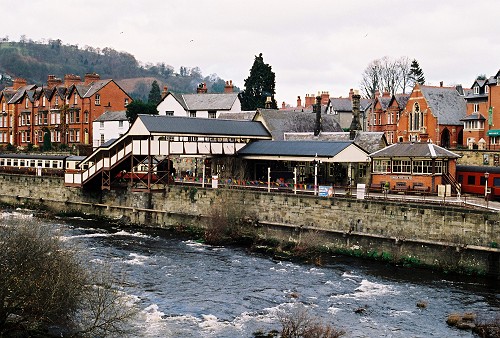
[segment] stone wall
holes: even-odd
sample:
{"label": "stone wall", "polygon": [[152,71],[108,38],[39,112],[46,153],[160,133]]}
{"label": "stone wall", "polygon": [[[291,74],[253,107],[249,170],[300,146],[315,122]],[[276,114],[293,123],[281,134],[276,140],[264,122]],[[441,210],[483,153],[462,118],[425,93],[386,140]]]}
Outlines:
{"label": "stone wall", "polygon": [[180,186],[169,187],[166,191],[149,193],[144,192],[114,191],[90,192],[75,188],[65,188],[62,179],[0,174],[0,201],[34,207],[44,207],[57,211],[77,211],[96,216],[103,216],[142,226],[155,227],[168,227],[178,225],[203,226],[205,218],[209,216],[214,208],[230,208],[254,221],[262,235],[295,240],[303,233],[313,231],[322,232],[325,245],[342,250],[357,250],[362,253],[375,252],[386,252],[395,257],[408,257],[429,265],[466,269],[499,275],[500,251],[497,247],[500,242],[500,214],[492,211],[470,209],[458,206],[435,205],[397,201],[371,200],[357,200],[353,198],[328,198],[288,194],[222,189],[217,190]]}

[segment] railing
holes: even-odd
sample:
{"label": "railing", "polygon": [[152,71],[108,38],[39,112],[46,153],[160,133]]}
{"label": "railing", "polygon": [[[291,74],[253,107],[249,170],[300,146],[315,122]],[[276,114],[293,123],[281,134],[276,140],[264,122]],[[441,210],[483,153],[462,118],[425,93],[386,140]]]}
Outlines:
{"label": "railing", "polygon": [[447,183],[451,185],[454,192],[460,195],[461,191],[461,186],[459,182],[451,175],[448,173],[443,173],[442,175],[444,179],[446,182]]}

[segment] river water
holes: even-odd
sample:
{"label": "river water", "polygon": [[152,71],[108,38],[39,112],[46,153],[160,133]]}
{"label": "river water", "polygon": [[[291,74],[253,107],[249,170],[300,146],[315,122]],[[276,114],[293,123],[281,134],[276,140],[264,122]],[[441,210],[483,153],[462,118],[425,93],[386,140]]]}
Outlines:
{"label": "river water", "polygon": [[[445,322],[449,313],[475,312],[482,317],[492,318],[500,314],[500,287],[496,281],[471,277],[456,277],[425,271],[403,268],[333,255],[322,267],[277,260],[249,253],[242,249],[210,246],[172,236],[166,232],[142,229],[119,229],[87,220],[40,220],[48,228],[61,230],[63,240],[69,244],[80,247],[85,254],[89,264],[111,264],[124,292],[134,299],[141,311],[134,324],[141,337],[251,337],[253,332],[281,328],[277,316],[283,311],[289,311],[300,304],[306,307],[311,314],[336,327],[346,331],[346,337],[473,337],[473,333],[449,327]],[[2,213],[2,222],[9,222],[9,219],[33,217],[20,212]],[[417,302],[427,302],[427,308],[417,308]],[[366,311],[357,313],[361,307]]]}

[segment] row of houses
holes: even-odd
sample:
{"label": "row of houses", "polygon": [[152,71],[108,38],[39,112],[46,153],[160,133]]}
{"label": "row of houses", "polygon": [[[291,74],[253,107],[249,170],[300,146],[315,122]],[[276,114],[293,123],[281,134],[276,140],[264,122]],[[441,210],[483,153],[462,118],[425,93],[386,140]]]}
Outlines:
{"label": "row of houses", "polygon": [[32,84],[28,84],[26,80],[19,78],[15,79],[12,87],[8,87],[0,92],[0,104],[1,108],[0,121],[0,145],[4,146],[10,144],[17,147],[41,146],[47,138],[54,144],[71,146],[76,145],[91,145],[94,135],[94,129],[92,123],[106,112],[115,112],[120,111],[124,114],[126,107],[133,99],[112,79],[100,79],[99,75],[94,73],[85,74],[83,81],[80,76],[68,74],[63,79],[57,78],[53,75],[48,76],[47,84],[40,86]]}
{"label": "row of houses", "polygon": [[366,110],[367,118],[367,131],[383,131],[389,143],[413,141],[432,142],[444,147],[450,148],[488,149],[495,150],[500,149],[500,71],[488,78],[479,78],[475,80],[470,89],[465,89],[460,86],[450,87],[444,87],[441,82],[439,87],[416,84],[412,91],[409,95],[390,95],[386,93],[375,97],[370,107]]}

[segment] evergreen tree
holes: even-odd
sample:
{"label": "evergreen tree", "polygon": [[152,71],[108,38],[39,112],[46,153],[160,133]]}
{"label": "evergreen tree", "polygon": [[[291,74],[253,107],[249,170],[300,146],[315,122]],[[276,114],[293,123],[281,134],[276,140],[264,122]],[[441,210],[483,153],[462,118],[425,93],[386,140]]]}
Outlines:
{"label": "evergreen tree", "polygon": [[148,104],[152,104],[156,106],[161,100],[161,93],[160,88],[156,80],[154,80],[152,84],[151,89],[149,93],[148,100]]}
{"label": "evergreen tree", "polygon": [[272,68],[269,64],[265,64],[263,60],[262,53],[260,53],[255,59],[248,78],[244,80],[245,89],[240,95],[242,110],[255,110],[258,108],[264,108],[267,97],[271,98],[270,108],[277,109],[277,104],[274,98],[275,90],[275,74],[272,70]]}
{"label": "evergreen tree", "polygon": [[155,104],[145,103],[139,100],[135,100],[130,103],[127,106],[126,114],[127,118],[131,124],[136,120],[138,114],[158,115],[158,111]]}
{"label": "evergreen tree", "polygon": [[421,84],[422,86],[425,82],[425,79],[423,71],[420,67],[419,62],[415,59],[411,62],[409,77],[411,82],[413,82],[413,85],[417,83]]}

